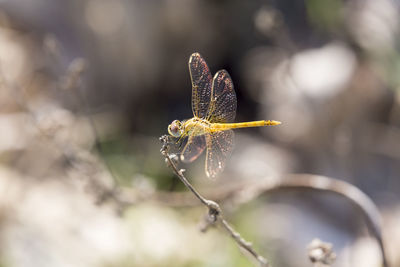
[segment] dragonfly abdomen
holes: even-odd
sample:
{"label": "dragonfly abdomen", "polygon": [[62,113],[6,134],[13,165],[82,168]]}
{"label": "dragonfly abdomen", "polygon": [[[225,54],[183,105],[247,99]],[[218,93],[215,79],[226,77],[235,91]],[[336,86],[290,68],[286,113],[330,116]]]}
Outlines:
{"label": "dragonfly abdomen", "polygon": [[242,128],[256,127],[271,126],[277,125],[281,124],[281,122],[272,120],[261,120],[259,121],[244,122],[238,123],[213,123],[209,126],[212,130],[213,131],[219,131],[231,129]]}

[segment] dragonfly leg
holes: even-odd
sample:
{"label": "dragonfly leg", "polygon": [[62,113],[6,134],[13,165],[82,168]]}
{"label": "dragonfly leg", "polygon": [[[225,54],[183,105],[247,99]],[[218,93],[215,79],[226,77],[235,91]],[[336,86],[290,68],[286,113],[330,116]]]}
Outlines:
{"label": "dragonfly leg", "polygon": [[176,142],[176,144],[179,144],[179,148],[181,148],[181,146],[182,146],[185,135],[182,134]]}

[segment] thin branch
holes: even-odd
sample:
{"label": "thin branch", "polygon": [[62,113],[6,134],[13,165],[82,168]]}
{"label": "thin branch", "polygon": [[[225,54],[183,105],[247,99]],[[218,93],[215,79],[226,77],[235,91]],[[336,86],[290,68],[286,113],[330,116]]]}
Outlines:
{"label": "thin branch", "polygon": [[247,241],[237,232],[232,228],[226,220],[221,217],[221,223],[223,227],[231,236],[238,244],[241,247],[246,249],[253,257],[257,259],[257,260],[260,264],[260,266],[265,266],[265,267],[269,266],[269,264],[267,260],[262,256],[257,253],[253,248],[251,243]]}
{"label": "thin branch", "polygon": [[232,226],[223,218],[222,211],[219,205],[215,202],[207,199],[202,196],[189,182],[183,174],[184,170],[183,169],[179,170],[178,169],[168,153],[169,146],[168,143],[168,136],[165,135],[159,138],[163,144],[160,152],[165,158],[167,162],[169,167],[173,170],[174,173],[181,181],[200,201],[203,204],[208,208],[209,221],[210,225],[220,221],[223,227],[230,235],[234,239],[238,246],[246,251],[254,257],[258,262],[261,267],[268,267],[270,266],[267,260],[262,256],[257,253],[252,246],[252,244],[244,239],[238,232],[234,230]]}

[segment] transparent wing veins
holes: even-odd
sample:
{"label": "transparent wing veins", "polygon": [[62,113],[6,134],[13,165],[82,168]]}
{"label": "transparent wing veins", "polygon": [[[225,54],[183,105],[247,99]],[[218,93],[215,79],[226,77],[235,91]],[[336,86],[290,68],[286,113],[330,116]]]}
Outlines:
{"label": "transparent wing veins", "polygon": [[212,78],[210,71],[205,61],[199,53],[193,53],[189,60],[189,67],[192,84],[192,109],[194,116],[201,118],[205,118],[208,112],[211,94]]}
{"label": "transparent wing veins", "polygon": [[207,120],[211,122],[217,122],[221,123],[228,122],[233,122],[236,115],[237,101],[232,80],[230,76],[226,70],[219,70],[215,75],[213,79],[209,109],[207,115]]}
{"label": "transparent wing veins", "polygon": [[184,162],[191,162],[197,159],[201,154],[204,150],[206,146],[206,142],[205,137],[204,135],[200,135],[196,136],[189,136],[188,140],[180,156],[181,160]]}
{"label": "transparent wing veins", "polygon": [[206,134],[206,141],[207,149],[205,171],[207,176],[211,178],[215,178],[219,173],[223,171],[225,167],[226,161],[230,156],[232,152],[234,143],[233,144],[234,132],[231,130],[225,130],[227,131],[222,131],[211,133]]}

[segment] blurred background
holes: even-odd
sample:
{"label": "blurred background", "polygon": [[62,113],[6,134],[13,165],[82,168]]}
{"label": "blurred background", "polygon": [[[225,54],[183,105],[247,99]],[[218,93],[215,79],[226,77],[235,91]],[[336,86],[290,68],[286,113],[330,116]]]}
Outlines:
{"label": "blurred background", "polygon": [[[272,119],[284,122],[278,127],[237,130],[233,154],[220,178],[213,182],[204,175],[204,156],[191,165],[183,165],[190,180],[206,197],[211,190],[217,195],[229,186],[285,177],[289,173],[319,174],[346,181],[358,187],[376,203],[383,217],[383,235],[391,266],[400,266],[400,80],[399,0],[285,0],[273,1],[178,0],[156,1],[124,0],[0,0],[0,267],[39,266],[250,266],[250,261],[221,229],[211,229],[205,234],[198,230],[206,209],[195,202],[173,201],[174,192],[186,191],[167,166],[159,152],[161,144],[157,138],[166,133],[171,120],[192,118],[190,77],[187,62],[192,52],[199,52],[206,60],[213,74],[224,67],[231,75],[238,98],[237,121]],[[370,237],[360,214],[348,200],[331,194],[289,190],[252,198],[239,204],[220,200],[226,219],[275,266],[312,266],[307,257],[307,244],[315,237],[331,243],[337,256],[334,266],[381,266],[381,256],[376,241]]]}

